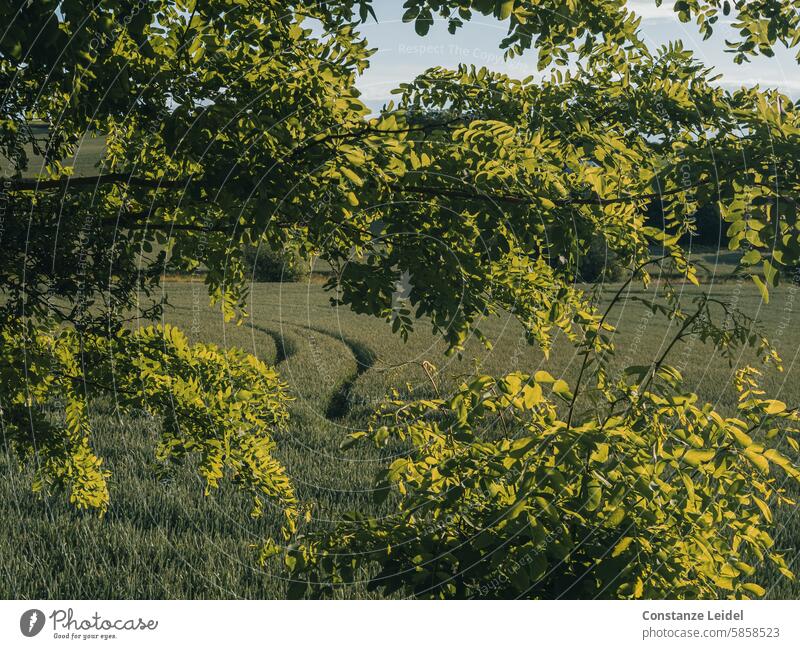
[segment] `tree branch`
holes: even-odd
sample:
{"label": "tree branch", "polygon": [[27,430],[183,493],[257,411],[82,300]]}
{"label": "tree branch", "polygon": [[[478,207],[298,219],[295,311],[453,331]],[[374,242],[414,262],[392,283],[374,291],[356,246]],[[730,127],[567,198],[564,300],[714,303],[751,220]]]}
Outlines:
{"label": "tree branch", "polygon": [[[612,309],[619,301],[623,293],[641,271],[647,266],[654,263],[659,263],[667,259],[668,255],[655,258],[651,258],[641,263],[633,269],[630,275],[627,279],[619,288],[616,292],[605,310],[601,319],[597,325],[597,331],[600,332],[607,319],[610,314]],[[574,410],[581,386],[582,381],[589,362],[589,359],[592,349],[587,345],[588,339],[585,334],[581,344],[584,346],[583,355],[583,359],[577,380],[576,381],[569,407],[567,419],[567,431],[571,428]]]}
{"label": "tree branch", "polygon": [[149,178],[144,178],[122,173],[112,173],[90,176],[64,176],[60,178],[48,180],[41,180],[33,178],[0,178],[0,187],[12,190],[19,190],[34,191],[41,190],[98,186],[108,184],[117,184],[155,189],[168,189],[186,186],[190,179],[176,180],[168,180]]}
{"label": "tree branch", "polygon": [[289,154],[288,158],[293,158],[321,144],[332,141],[357,139],[367,135],[382,135],[401,134],[417,132],[426,132],[438,128],[445,128],[457,122],[465,120],[463,116],[458,116],[446,121],[394,129],[380,129],[369,126],[343,133],[332,133],[316,139],[312,139],[305,144],[295,149]]}
{"label": "tree branch", "polygon": [[707,179],[682,187],[666,191],[640,194],[619,196],[610,198],[595,197],[555,199],[531,195],[482,193],[475,191],[468,191],[446,188],[414,186],[397,187],[394,191],[398,193],[410,193],[433,196],[433,197],[442,196],[456,198],[508,203],[519,205],[535,205],[540,198],[546,198],[558,206],[581,205],[596,205],[600,206],[635,202],[645,200],[652,200],[674,195],[712,183],[712,179]]}

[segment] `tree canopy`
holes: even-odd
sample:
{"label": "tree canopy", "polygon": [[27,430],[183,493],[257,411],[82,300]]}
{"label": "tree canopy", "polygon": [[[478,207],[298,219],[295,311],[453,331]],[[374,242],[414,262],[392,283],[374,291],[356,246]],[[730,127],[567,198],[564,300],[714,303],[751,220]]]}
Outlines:
{"label": "tree canopy", "polygon": [[[776,90],[745,87],[731,92],[678,41],[651,52],[639,36],[639,19],[622,0],[407,0],[404,18],[423,36],[439,18],[454,32],[475,14],[492,15],[509,27],[500,47],[510,56],[535,56],[544,79],[514,79],[482,67],[432,68],[396,88],[396,100],[372,115],[355,85],[373,53],[358,26],[377,17],[370,0],[276,2],[269,0],[46,0],[2,2],[0,148],[3,161],[0,376],[3,425],[22,457],[46,457],[38,466],[37,488],[53,481],[67,488],[78,507],[108,508],[107,473],[93,452],[86,408],[87,392],[110,391],[124,407],[146,407],[165,417],[161,457],[201,453],[201,474],[212,488],[227,469],[257,497],[275,498],[287,511],[286,538],[295,534],[299,507],[284,470],[272,457],[272,433],[285,418],[285,387],[273,371],[240,352],[191,345],[173,328],[130,330],[132,324],[161,314],[159,287],[167,267],[203,271],[208,290],[227,318],[243,317],[248,286],[244,256],[246,247],[292,248],[332,264],[331,299],[360,312],[388,319],[402,336],[424,319],[457,354],[484,316],[508,310],[519,319],[531,341],[548,351],[554,330],[564,332],[597,370],[614,350],[610,329],[586,292],[574,283],[580,260],[598,233],[636,278],[646,280],[654,256],[698,283],[678,240],[691,230],[697,205],[716,204],[742,265],[767,300],[782,271],[800,260],[797,201],[800,179],[800,106]],[[564,499],[593,497],[589,474],[594,462],[611,461],[600,445],[612,420],[626,444],[660,436],[665,416],[688,422],[659,470],[675,471],[682,461],[705,475],[703,498],[751,479],[738,462],[764,467],[766,448],[714,452],[728,432],[740,444],[747,427],[679,398],[662,358],[629,385],[595,385],[613,406],[599,429],[573,421],[580,386],[565,387],[570,417],[560,421],[540,397],[525,402],[522,425],[536,436],[587,433],[583,468],[570,464]],[[721,15],[731,17],[740,39],[727,45],[735,61],[772,54],[777,45],[800,51],[800,1],[682,0],[673,4],[678,16],[708,37]],[[717,320],[710,302],[688,310],[667,286],[660,311],[722,348],[753,344],[774,361],[774,353],[746,316],[728,310]],[[647,591],[642,573],[619,585],[618,594],[704,592],[707,583],[727,585],[725,569],[753,522],[746,515],[704,563],[709,582],[693,580],[697,565],[663,576],[663,586]],[[417,406],[455,415],[456,443],[469,445],[468,477],[498,469],[471,435],[472,415],[459,413],[470,386],[460,400]],[[102,136],[106,144],[95,174],[75,176],[71,161],[87,137]],[[546,466],[546,454],[534,461],[509,442],[490,451],[523,460],[520,481]],[[516,487],[504,496],[520,511],[554,506]],[[779,418],[785,411],[744,399],[746,412]],[[737,496],[738,504],[763,517],[759,492]],[[656,200],[664,214],[664,228],[646,225],[647,209]],[[698,485],[671,474],[666,487],[697,495]],[[392,295],[401,276],[410,282],[408,301],[398,306]],[[508,406],[496,393],[482,402],[480,413]],[[415,468],[412,481],[427,498],[429,478]],[[201,409],[213,413],[212,425],[192,425]],[[591,503],[613,517],[620,501]],[[51,403],[65,403],[63,422],[45,408]],[[795,478],[793,465],[781,455],[771,460]],[[647,390],[653,381],[666,381],[670,395]],[[512,380],[539,395],[541,381]],[[631,406],[619,420],[612,413],[621,399]],[[760,537],[750,544],[762,555],[769,543]],[[710,542],[704,527],[693,553]],[[620,469],[624,478],[640,472],[637,464]],[[44,161],[32,169],[31,151]],[[647,498],[651,510],[665,505]]]}

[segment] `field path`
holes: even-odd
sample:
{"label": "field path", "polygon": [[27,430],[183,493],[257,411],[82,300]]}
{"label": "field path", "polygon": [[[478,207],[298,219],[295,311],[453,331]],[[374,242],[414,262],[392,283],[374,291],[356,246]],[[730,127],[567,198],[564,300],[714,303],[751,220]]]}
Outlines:
{"label": "field path", "polygon": [[373,367],[377,358],[376,352],[366,345],[352,338],[334,334],[323,329],[307,328],[320,334],[328,336],[342,343],[349,348],[351,354],[356,362],[356,370],[340,386],[330,399],[326,411],[326,417],[331,420],[338,421],[345,419],[350,411],[352,403],[352,390],[359,377]]}
{"label": "field path", "polygon": [[291,336],[287,336],[281,331],[250,323],[248,325],[255,330],[266,334],[274,339],[276,350],[276,355],[274,363],[276,366],[291,358],[297,351],[297,346],[296,342]]}

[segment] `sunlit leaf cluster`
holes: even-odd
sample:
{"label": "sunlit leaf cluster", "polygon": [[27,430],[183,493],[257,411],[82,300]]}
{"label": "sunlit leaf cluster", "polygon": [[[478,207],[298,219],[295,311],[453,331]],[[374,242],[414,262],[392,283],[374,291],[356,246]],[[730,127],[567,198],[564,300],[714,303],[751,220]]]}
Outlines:
{"label": "sunlit leaf cluster", "polygon": [[189,458],[197,458],[196,469],[210,493],[227,477],[253,498],[252,515],[261,515],[265,501],[283,513],[287,535],[294,529],[298,512],[297,502],[284,467],[274,458],[274,433],[286,423],[288,394],[276,371],[254,357],[234,348],[225,350],[203,343],[190,344],[183,333],[171,326],[142,328],[134,333],[122,331],[110,341],[98,337],[78,336],[71,328],[50,336],[31,328],[4,335],[0,369],[5,388],[1,404],[5,439],[23,461],[31,460],[35,469],[34,488],[37,492],[51,486],[63,489],[77,508],[105,513],[111,503],[109,481],[112,476],[96,453],[89,407],[94,400],[112,395],[121,415],[128,416],[143,412],[160,420],[160,435],[153,451],[156,469],[164,470]]}
{"label": "sunlit leaf cluster", "polygon": [[558,403],[573,400],[569,385],[545,372],[477,377],[449,399],[389,403],[383,417],[366,436],[381,447],[396,439],[411,446],[378,475],[377,498],[393,498],[398,508],[383,518],[354,515],[331,533],[307,535],[288,547],[284,558],[296,581],[297,593],[330,593],[356,575],[368,575],[370,587],[385,594],[396,592],[415,597],[660,598],[747,597],[764,595],[764,587],[752,580],[756,566],[767,559],[788,577],[793,576],[770,533],[774,507],[793,503],[786,495],[788,484],[800,481],[800,469],[778,448],[780,440],[788,440],[795,452],[798,415],[782,402],[765,398],[750,368],[738,372],[739,404],[737,413],[727,418],[693,394],[676,391],[681,375],[673,368],[662,366],[643,392],[632,383],[620,383],[593,415],[568,423],[559,413]]}

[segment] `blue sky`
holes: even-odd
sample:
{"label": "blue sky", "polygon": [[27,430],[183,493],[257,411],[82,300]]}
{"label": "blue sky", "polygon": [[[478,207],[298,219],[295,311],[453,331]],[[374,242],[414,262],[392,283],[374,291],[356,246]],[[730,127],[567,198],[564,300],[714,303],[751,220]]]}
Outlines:
{"label": "blue sky", "polygon": [[[375,0],[374,6],[379,22],[371,21],[361,28],[371,46],[379,49],[371,60],[371,66],[358,82],[366,103],[375,110],[390,98],[390,90],[402,82],[411,79],[431,66],[456,67],[460,62],[492,68],[518,78],[536,74],[535,55],[529,54],[505,62],[498,46],[508,26],[490,17],[476,16],[453,36],[448,33],[444,22],[438,22],[424,38],[417,36],[412,25],[402,23],[403,4],[398,0]],[[661,7],[656,7],[655,0],[633,0],[628,3],[643,19],[641,30],[646,41],[652,46],[679,39],[702,60],[723,75],[721,84],[728,87],[759,84],[763,87],[778,87],[794,99],[800,97],[800,69],[792,54],[779,47],[774,58],[758,57],[749,64],[739,66],[733,63],[731,55],[724,52],[724,39],[736,36],[729,23],[718,23],[713,37],[707,41],[702,40],[694,24],[681,24],[671,9],[672,0],[665,0]]]}

